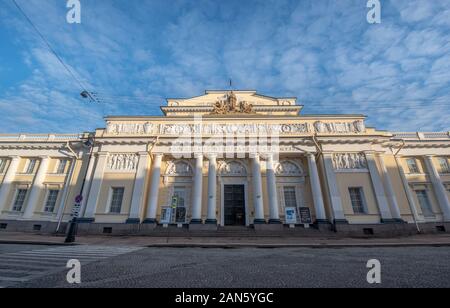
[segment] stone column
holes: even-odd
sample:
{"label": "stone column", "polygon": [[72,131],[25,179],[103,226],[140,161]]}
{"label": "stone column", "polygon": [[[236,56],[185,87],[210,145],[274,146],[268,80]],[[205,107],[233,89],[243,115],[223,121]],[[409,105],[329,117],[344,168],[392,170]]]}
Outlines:
{"label": "stone column", "polygon": [[390,223],[394,222],[389,206],[386,195],[380,175],[376,164],[375,157],[373,153],[365,153],[366,158],[369,171],[374,191],[381,217],[381,223]]}
{"label": "stone column", "polygon": [[402,181],[403,186],[408,200],[409,206],[411,210],[414,220],[417,223],[419,220],[419,216],[417,210],[417,206],[407,179],[406,176],[405,172],[399,157],[395,156],[396,161]]}
{"label": "stone column", "polygon": [[11,190],[13,180],[14,180],[19,165],[20,159],[21,158],[17,156],[13,156],[15,157],[12,157],[7,171],[5,175],[2,183],[0,189],[0,215],[3,210],[5,210],[6,204],[8,198],[7,198]]}
{"label": "stone column", "polygon": [[382,177],[384,178],[386,191],[388,200],[390,201],[391,209],[393,219],[397,221],[398,222],[403,222],[402,218],[401,217],[400,209],[398,204],[390,177],[382,156],[380,154],[379,159],[380,165],[382,173]]}
{"label": "stone column", "polygon": [[207,217],[206,224],[217,224],[216,209],[217,199],[216,195],[217,191],[217,164],[216,159],[218,158],[214,155],[208,155],[209,162],[208,175],[208,204]]}
{"label": "stone column", "polygon": [[203,168],[203,154],[196,154],[195,157],[194,183],[193,191],[192,214],[190,224],[202,224],[202,202]]}
{"label": "stone column", "polygon": [[106,166],[108,154],[106,153],[98,153],[97,162],[94,172],[86,206],[86,210],[82,222],[95,222],[95,216],[100,196],[101,187],[103,182],[105,168]]}
{"label": "stone column", "polygon": [[332,154],[324,154],[324,165],[326,174],[326,178],[330,195],[330,199],[333,213],[333,222],[336,224],[348,223],[348,221],[346,220],[342,204],[342,202],[338,185],[337,186],[336,173],[335,175],[332,159]]}
{"label": "stone column", "polygon": [[252,158],[252,172],[253,188],[254,220],[254,224],[262,224],[266,223],[264,215],[263,197],[262,188],[261,169],[260,164],[260,160],[259,155],[255,154]]}
{"label": "stone column", "polygon": [[307,154],[308,161],[309,173],[311,189],[312,189],[313,199],[316,215],[316,222],[320,224],[321,222],[326,224],[330,222],[326,219],[326,214],[324,204],[322,191],[316,162],[315,155],[311,153]]}
{"label": "stone column", "polygon": [[273,155],[270,153],[267,157],[266,166],[266,176],[267,188],[269,200],[269,207],[270,213],[269,224],[281,224],[279,216],[279,207],[277,193],[276,181],[276,177],[274,167]]}
{"label": "stone column", "polygon": [[48,170],[48,166],[50,161],[50,157],[44,156],[46,157],[41,157],[41,161],[39,165],[39,168],[35,176],[31,190],[28,197],[24,213],[23,215],[23,219],[32,219],[38,202],[41,194],[44,190],[44,181]]}
{"label": "stone column", "polygon": [[427,155],[425,159],[426,166],[437,198],[444,217],[444,221],[450,221],[450,203],[447,194],[446,190],[443,184],[439,174],[433,162],[433,156]]}
{"label": "stone column", "polygon": [[149,156],[147,152],[139,152],[139,158],[134,185],[132,197],[132,200],[129,217],[126,222],[129,224],[138,224],[141,222],[141,218],[140,218],[142,207],[144,200],[145,194],[144,190],[147,171],[148,159]]}
{"label": "stone column", "polygon": [[158,203],[158,197],[160,181],[161,169],[161,164],[163,155],[159,153],[154,155],[153,163],[151,173],[151,185],[149,193],[148,203],[146,217],[144,223],[148,224],[152,224],[157,223],[156,218]]}

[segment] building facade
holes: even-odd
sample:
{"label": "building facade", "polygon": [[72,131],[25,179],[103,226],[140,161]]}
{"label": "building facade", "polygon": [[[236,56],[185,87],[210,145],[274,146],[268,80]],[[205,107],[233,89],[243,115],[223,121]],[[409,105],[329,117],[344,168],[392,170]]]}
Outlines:
{"label": "building facade", "polygon": [[392,235],[422,232],[449,232],[450,225],[450,133],[394,133],[366,127],[364,115],[303,115],[295,98],[277,98],[260,95],[254,91],[207,91],[202,96],[186,99],[168,99],[166,106],[161,107],[164,116],[107,117],[105,128],[78,135],[0,135],[0,231],[65,232],[69,221],[76,215],[79,233],[154,234],[165,228],[174,228],[188,232],[211,232],[233,226],[247,227],[258,232],[303,232],[308,226],[313,231],[360,235]]}

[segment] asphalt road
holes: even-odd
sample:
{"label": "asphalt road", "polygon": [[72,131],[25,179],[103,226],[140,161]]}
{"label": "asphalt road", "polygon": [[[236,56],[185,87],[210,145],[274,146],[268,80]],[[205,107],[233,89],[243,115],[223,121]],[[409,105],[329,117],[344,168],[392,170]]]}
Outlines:
{"label": "asphalt road", "polygon": [[[327,249],[292,248],[270,249],[247,248],[231,249],[173,248],[123,248],[92,246],[56,247],[10,245],[0,245],[0,287],[111,287],[204,288],[208,287],[223,288],[234,287],[238,288],[315,287],[450,287],[450,247],[404,248],[361,248]],[[67,270],[65,264],[69,258],[81,258],[81,285],[69,285],[66,280]],[[381,285],[369,285],[366,280],[367,271],[366,265],[369,259],[378,259],[381,263]]]}

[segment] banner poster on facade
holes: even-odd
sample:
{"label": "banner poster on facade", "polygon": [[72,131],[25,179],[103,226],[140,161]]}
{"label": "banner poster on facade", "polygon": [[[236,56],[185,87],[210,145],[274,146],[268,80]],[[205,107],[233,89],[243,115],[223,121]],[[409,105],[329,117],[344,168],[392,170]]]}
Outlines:
{"label": "banner poster on facade", "polygon": [[307,225],[312,224],[312,218],[310,209],[307,207],[303,207],[299,208],[299,213],[301,224],[303,224]]}
{"label": "banner poster on facade", "polygon": [[172,209],[171,207],[163,207],[161,212],[161,216],[160,223],[163,224],[169,224],[171,223]]}
{"label": "banner poster on facade", "polygon": [[297,222],[296,208],[294,207],[286,207],[285,210],[285,216],[286,224],[296,224]]}

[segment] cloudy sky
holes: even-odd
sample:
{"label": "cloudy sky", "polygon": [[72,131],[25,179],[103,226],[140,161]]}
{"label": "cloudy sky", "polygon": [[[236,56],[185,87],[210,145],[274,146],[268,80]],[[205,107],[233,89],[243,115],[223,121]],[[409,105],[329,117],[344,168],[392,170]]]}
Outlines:
{"label": "cloudy sky", "polygon": [[254,89],[263,94],[277,96],[297,96],[305,114],[360,113],[368,115],[368,124],[381,129],[401,131],[450,131],[450,0],[382,0],[382,24],[367,24],[367,0],[313,0],[309,1],[259,0],[180,0],[80,0],[82,24],[67,24],[66,19],[66,0],[16,0],[43,35],[87,89],[96,93],[101,103],[92,103],[80,97],[80,87],[51,53],[11,0],[0,0],[0,133],[29,132],[81,132],[104,126],[103,115],[161,115],[159,108],[167,97],[187,97],[200,95],[207,89],[227,89],[229,77],[237,89]]}

